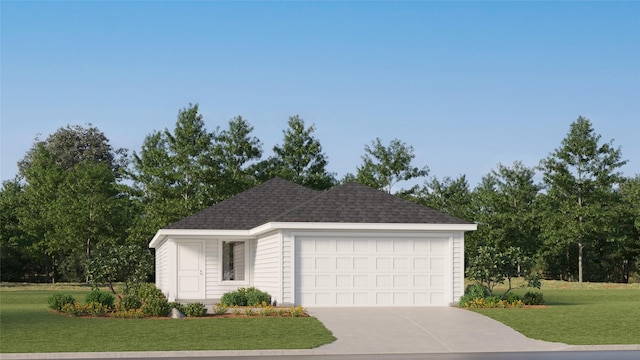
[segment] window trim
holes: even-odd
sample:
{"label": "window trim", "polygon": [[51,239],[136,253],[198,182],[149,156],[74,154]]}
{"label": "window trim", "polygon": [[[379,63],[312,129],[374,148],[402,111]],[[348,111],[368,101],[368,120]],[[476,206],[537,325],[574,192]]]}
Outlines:
{"label": "window trim", "polygon": [[[247,285],[250,283],[249,278],[250,272],[249,265],[250,267],[249,260],[250,243],[249,239],[219,239],[218,255],[219,267],[218,265],[219,273],[218,278],[221,284],[226,284],[243,285]],[[224,277],[224,250],[223,252],[225,242],[233,242],[231,243],[242,242],[244,245],[244,280],[225,280]]]}

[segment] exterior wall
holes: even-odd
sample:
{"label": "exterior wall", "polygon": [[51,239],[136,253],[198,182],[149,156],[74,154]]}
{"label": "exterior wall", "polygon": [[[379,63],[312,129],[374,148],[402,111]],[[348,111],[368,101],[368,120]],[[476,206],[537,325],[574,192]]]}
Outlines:
{"label": "exterior wall", "polygon": [[295,283],[295,237],[289,230],[283,234],[282,245],[282,304],[294,304],[295,299],[295,291],[294,287]]}
{"label": "exterior wall", "polygon": [[252,285],[261,290],[269,293],[278,304],[282,303],[281,286],[281,246],[281,237],[280,233],[272,233],[254,241],[255,247],[255,255],[253,263],[253,281]]}
{"label": "exterior wall", "polygon": [[168,262],[169,258],[169,246],[166,241],[156,249],[155,256],[155,265],[156,285],[161,291],[167,295],[169,291],[170,281],[169,266]]}
{"label": "exterior wall", "polygon": [[453,237],[452,260],[452,286],[453,294],[452,305],[458,303],[461,296],[464,295],[464,280],[465,276],[464,259],[464,232],[455,232]]}
{"label": "exterior wall", "polygon": [[218,295],[219,291],[215,290],[218,288],[221,281],[221,276],[219,273],[219,239],[207,239],[205,242],[205,299],[219,299],[222,294]]}

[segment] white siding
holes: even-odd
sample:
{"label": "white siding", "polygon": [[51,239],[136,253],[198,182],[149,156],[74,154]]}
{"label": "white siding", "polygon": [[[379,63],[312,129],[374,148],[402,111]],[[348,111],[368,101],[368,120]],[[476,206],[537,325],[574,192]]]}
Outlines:
{"label": "white siding", "polygon": [[166,241],[156,249],[155,257],[156,275],[156,286],[166,295],[169,291],[169,279],[168,250],[168,246]]}
{"label": "white siding", "polygon": [[283,234],[282,247],[282,304],[293,304],[295,299],[294,298],[295,289],[294,288],[294,237],[289,231],[288,233]]}
{"label": "white siding", "polygon": [[253,286],[263,291],[267,292],[272,296],[272,300],[276,300],[279,304],[282,302],[280,287],[280,280],[281,268],[280,263],[281,259],[280,252],[280,233],[274,233],[265,237],[259,238],[256,242],[254,266]]}
{"label": "white siding", "polygon": [[452,276],[453,296],[452,303],[458,303],[461,296],[464,295],[464,278],[465,274],[464,263],[464,232],[459,232],[454,234],[453,238],[452,271]]}
{"label": "white siding", "polygon": [[205,284],[205,295],[206,299],[218,299],[222,296],[217,289],[221,280],[219,273],[218,245],[219,241],[218,239],[208,239],[205,243]]}

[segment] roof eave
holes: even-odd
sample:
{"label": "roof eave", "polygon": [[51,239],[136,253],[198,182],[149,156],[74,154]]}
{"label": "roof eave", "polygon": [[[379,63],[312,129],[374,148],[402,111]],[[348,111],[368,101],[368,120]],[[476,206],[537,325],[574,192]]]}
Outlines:
{"label": "roof eave", "polygon": [[251,230],[234,230],[212,229],[160,229],[156,234],[149,244],[149,248],[156,248],[167,238],[174,236],[198,238],[199,237],[252,237]]}
{"label": "roof eave", "polygon": [[411,223],[334,223],[312,222],[270,222],[254,228],[250,230],[251,234],[255,236],[264,233],[276,230],[284,229],[291,230],[373,230],[404,231],[473,231],[477,230],[477,224],[433,224]]}

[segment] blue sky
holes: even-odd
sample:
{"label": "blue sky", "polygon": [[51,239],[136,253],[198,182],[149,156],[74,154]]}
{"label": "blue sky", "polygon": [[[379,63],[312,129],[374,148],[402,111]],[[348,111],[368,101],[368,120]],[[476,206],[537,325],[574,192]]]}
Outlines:
{"label": "blue sky", "polygon": [[208,129],[226,126],[229,119],[240,114],[255,127],[254,135],[262,140],[266,158],[274,145],[279,144],[289,116],[299,114],[308,125],[316,124],[316,134],[329,158],[329,170],[341,177],[359,166],[366,145],[379,136],[385,144],[395,137],[414,147],[417,167],[426,165],[437,178],[466,174],[472,187],[498,163],[509,165],[518,160],[531,167],[559,146],[571,123],[581,115],[590,119],[603,141],[613,140],[629,163],[621,170],[629,177],[640,171],[640,2],[502,2],[414,1],[410,2],[282,1],[274,2],[172,1],[0,1],[1,20],[1,179],[11,179],[17,172],[16,164],[31,146],[37,133],[45,137],[66,124],[94,124],[107,135],[113,146],[139,151],[145,136],[154,130],[173,129],[178,111],[190,103],[199,103]]}

